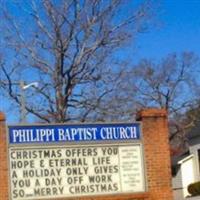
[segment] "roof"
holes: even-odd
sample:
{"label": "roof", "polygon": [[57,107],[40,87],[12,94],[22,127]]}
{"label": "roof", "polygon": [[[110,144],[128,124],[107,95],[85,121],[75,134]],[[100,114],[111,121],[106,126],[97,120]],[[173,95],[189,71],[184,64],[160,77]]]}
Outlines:
{"label": "roof", "polygon": [[178,165],[178,162],[182,160],[190,155],[189,151],[187,151],[185,152],[180,155],[173,156],[171,159],[171,162],[172,166]]}
{"label": "roof", "polygon": [[184,152],[184,153],[180,155],[174,156],[171,158],[171,163],[172,175],[173,177],[176,176],[176,175],[178,172],[180,168],[180,163],[178,162],[188,157],[189,155],[190,157],[189,151],[188,151]]}
{"label": "roof", "polygon": [[187,161],[194,157],[194,155],[192,154],[188,156],[179,161],[178,164],[182,164]]}

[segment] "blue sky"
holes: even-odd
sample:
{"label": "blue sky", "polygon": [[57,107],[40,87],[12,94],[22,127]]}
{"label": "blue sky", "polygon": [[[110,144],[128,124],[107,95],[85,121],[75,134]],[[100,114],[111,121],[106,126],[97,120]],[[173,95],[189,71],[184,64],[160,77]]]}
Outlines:
{"label": "blue sky", "polygon": [[158,59],[163,57],[172,52],[193,51],[199,55],[200,53],[200,0],[164,0],[161,4],[158,18],[160,25],[157,27],[142,35],[140,35],[139,39],[136,44],[135,50],[135,55],[136,59],[146,57],[154,59]]}
{"label": "blue sky", "polygon": [[[179,53],[183,51],[193,51],[200,56],[200,0],[163,0],[160,4],[157,19],[159,26],[153,27],[148,31],[146,33],[140,34],[136,40],[134,47],[128,53],[131,59],[137,61],[142,58],[161,59],[171,53],[175,52]],[[18,118],[17,114],[12,116],[7,116],[8,123],[16,123]],[[9,105],[5,102],[0,101],[0,110],[5,111],[7,106]]]}

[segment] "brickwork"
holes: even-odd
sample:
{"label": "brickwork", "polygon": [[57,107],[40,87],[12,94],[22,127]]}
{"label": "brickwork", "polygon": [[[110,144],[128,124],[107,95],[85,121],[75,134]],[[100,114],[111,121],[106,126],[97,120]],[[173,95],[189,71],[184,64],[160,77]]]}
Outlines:
{"label": "brickwork", "polygon": [[6,133],[5,118],[4,114],[0,112],[0,200],[7,200],[8,198],[8,175],[7,158],[7,154]]}
{"label": "brickwork", "polygon": [[[138,116],[138,120],[142,122],[143,141],[144,147],[144,152],[146,171],[147,189],[148,191],[144,193],[133,194],[119,195],[112,195],[92,197],[72,198],[66,198],[62,199],[63,200],[172,200],[171,180],[170,161],[169,150],[168,137],[167,118],[167,114],[165,110],[151,109],[146,109],[139,112]],[[7,158],[6,135],[5,123],[5,119],[4,115],[0,112],[0,200],[8,200],[8,177]],[[61,199],[53,199],[56,200],[61,200]]]}
{"label": "brickwork", "polygon": [[[72,198],[65,198],[53,199],[56,200],[150,200],[149,197],[149,193],[147,192],[139,194],[134,194],[118,195],[108,195],[92,197]],[[45,200],[47,200],[46,198]]]}
{"label": "brickwork", "polygon": [[168,137],[167,113],[164,109],[159,110],[157,109],[147,109],[141,111],[138,115],[138,120],[142,121],[143,136],[144,150],[145,157],[147,182],[148,186],[148,190],[151,200],[172,200],[171,178],[170,155]]}

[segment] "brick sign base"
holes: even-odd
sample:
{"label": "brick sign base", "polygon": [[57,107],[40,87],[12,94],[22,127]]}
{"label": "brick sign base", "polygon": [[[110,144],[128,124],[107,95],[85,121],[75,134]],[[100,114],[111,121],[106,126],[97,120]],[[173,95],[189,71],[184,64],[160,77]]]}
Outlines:
{"label": "brick sign base", "polygon": [[[137,120],[142,122],[142,127],[144,150],[144,156],[146,173],[147,187],[147,192],[130,194],[117,195],[97,196],[69,198],[59,198],[59,200],[172,200],[171,177],[170,162],[170,158],[168,136],[167,116],[167,112],[162,109],[146,109],[142,110],[138,113]],[[9,200],[8,167],[7,149],[6,128],[5,117],[3,113],[0,113],[0,200]],[[50,198],[53,200],[58,200],[54,199]]]}

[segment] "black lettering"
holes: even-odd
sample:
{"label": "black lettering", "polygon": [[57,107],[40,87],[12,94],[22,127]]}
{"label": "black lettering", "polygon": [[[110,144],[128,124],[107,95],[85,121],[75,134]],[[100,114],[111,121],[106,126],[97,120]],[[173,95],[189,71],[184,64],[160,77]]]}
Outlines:
{"label": "black lettering", "polygon": [[107,165],[111,164],[110,157],[94,157],[92,158],[93,164],[94,165]]}
{"label": "black lettering", "polygon": [[52,187],[44,187],[42,188],[34,188],[34,196],[45,196],[56,195],[63,194],[64,188],[65,187],[57,187],[59,188],[55,187],[50,188]]}
{"label": "black lettering", "polygon": [[13,171],[12,174],[12,176],[10,177],[14,178],[18,178],[16,171]]}
{"label": "black lettering", "polygon": [[18,190],[14,189],[16,190],[13,190],[13,198],[17,198],[18,196]]}
{"label": "black lettering", "polygon": [[51,189],[50,188],[46,188],[46,195],[51,195]]}
{"label": "black lettering", "polygon": [[118,153],[118,148],[114,147],[113,148],[111,147],[105,148],[107,147],[103,148],[102,147],[102,152],[104,156],[107,155],[117,155]]}
{"label": "black lettering", "polygon": [[30,168],[35,168],[34,161],[35,160],[25,161],[27,160],[23,161],[11,161],[11,168],[13,169],[15,169],[20,168],[18,169],[25,168],[23,169]]}
{"label": "black lettering", "polygon": [[118,173],[118,169],[119,170],[117,165],[112,166],[112,165],[108,166],[95,166],[94,169],[95,174],[103,174],[107,173],[105,174],[110,173],[108,174]]}
{"label": "black lettering", "polygon": [[98,175],[96,176],[88,176],[90,184],[91,183],[103,183],[112,182],[112,175]]}
{"label": "black lettering", "polygon": [[40,188],[36,188],[38,189],[34,188],[34,195],[36,196],[40,196]]}
{"label": "black lettering", "polygon": [[19,195],[22,199],[25,195],[25,194],[24,190],[20,189],[19,191]]}
{"label": "black lettering", "polygon": [[31,184],[30,179],[27,179],[23,180],[12,180],[12,182],[15,188],[18,187],[22,188],[25,187],[30,187]]}
{"label": "black lettering", "polygon": [[40,184],[39,179],[36,179],[35,183],[35,187],[40,186]]}
{"label": "black lettering", "polygon": [[113,185],[114,191],[118,191],[119,188],[117,183],[114,183]]}

